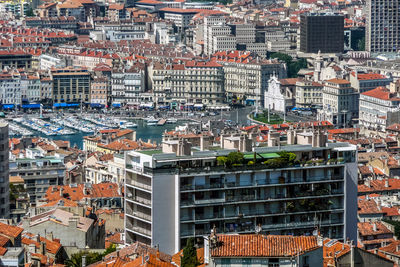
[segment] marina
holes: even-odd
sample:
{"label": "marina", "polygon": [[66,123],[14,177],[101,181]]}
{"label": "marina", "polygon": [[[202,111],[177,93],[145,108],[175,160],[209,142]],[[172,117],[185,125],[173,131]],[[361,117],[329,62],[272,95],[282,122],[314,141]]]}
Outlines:
{"label": "marina", "polygon": [[[158,123],[158,119],[153,120],[154,125],[149,125],[145,119],[120,120],[118,119],[109,120],[109,124],[106,119],[97,121],[93,118],[100,118],[100,116],[85,116],[85,113],[82,117],[74,115],[56,116],[46,119],[49,120],[34,118],[16,118],[9,121],[9,133],[10,137],[32,136],[46,137],[51,139],[69,141],[72,147],[76,146],[81,149],[83,148],[83,137],[88,136],[101,129],[109,129],[111,125],[115,128],[132,129],[136,131],[137,140],[141,139],[145,141],[151,140],[160,143],[164,131],[170,131],[175,129],[176,125],[181,125],[186,122],[176,120],[176,124],[166,123],[157,127],[152,127]],[[109,126],[103,126],[106,122]],[[53,131],[54,129],[59,131]]]}
{"label": "marina", "polygon": [[65,127],[59,124],[54,124],[50,122],[45,121],[41,119],[35,118],[26,118],[22,117],[24,118],[19,118],[13,119],[13,121],[26,127],[41,133],[47,136],[60,135],[67,135],[75,133],[73,130],[64,128]]}

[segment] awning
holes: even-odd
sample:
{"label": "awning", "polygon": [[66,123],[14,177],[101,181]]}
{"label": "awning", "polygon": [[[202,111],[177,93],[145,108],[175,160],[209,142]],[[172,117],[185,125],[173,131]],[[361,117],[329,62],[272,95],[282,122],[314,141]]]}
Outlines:
{"label": "awning", "polygon": [[50,163],[61,163],[61,160],[59,159],[50,159],[50,161],[49,159]]}
{"label": "awning", "polygon": [[77,107],[80,105],[77,103],[70,103],[72,104],[66,103],[56,103],[52,106],[56,108],[63,107]]}
{"label": "awning", "polygon": [[141,106],[139,107],[153,108],[153,103],[143,103],[139,105]]}
{"label": "awning", "polygon": [[112,106],[115,107],[121,107],[121,104],[119,103],[113,103]]}
{"label": "awning", "polygon": [[[260,153],[262,154],[257,153],[256,156],[257,159],[262,159],[260,158],[266,159],[279,158],[280,156],[279,154],[275,153]],[[246,159],[254,159],[254,153],[250,153],[252,154],[245,154],[244,157]]]}
{"label": "awning", "polygon": [[265,159],[278,158],[280,157],[280,155],[276,153],[264,153],[260,154],[261,157]]}
{"label": "awning", "polygon": [[15,105],[13,104],[3,104],[3,109],[14,109]]}
{"label": "awning", "polygon": [[203,108],[204,105],[202,104],[194,104],[194,107],[199,108]]}
{"label": "awning", "polygon": [[171,107],[167,106],[159,106],[160,109],[169,109]]}
{"label": "awning", "polygon": [[25,104],[21,106],[23,107],[21,108],[28,109],[38,109],[40,108],[40,104]]}
{"label": "awning", "polygon": [[96,103],[92,103],[89,105],[93,108],[102,108],[106,106],[104,104]]}

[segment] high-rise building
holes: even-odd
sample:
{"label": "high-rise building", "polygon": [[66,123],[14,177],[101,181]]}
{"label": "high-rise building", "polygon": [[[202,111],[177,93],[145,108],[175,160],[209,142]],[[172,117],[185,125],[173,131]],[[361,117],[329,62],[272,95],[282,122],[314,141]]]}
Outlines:
{"label": "high-rise building", "polygon": [[[125,191],[125,235],[127,244],[139,241],[159,248],[168,253],[177,253],[186,243],[187,238],[208,235],[213,227],[217,228],[218,233],[251,233],[260,232],[268,234],[289,235],[297,235],[312,234],[317,227],[324,237],[342,240],[351,239],[356,241],[357,229],[357,178],[356,147],[345,143],[326,143],[326,136],[315,132],[297,132],[291,131],[288,135],[288,145],[253,148],[255,152],[243,152],[244,158],[250,162],[231,167],[221,166],[219,157],[226,156],[233,151],[226,146],[218,150],[192,152],[183,140],[168,140],[162,146],[175,146],[176,153],[164,153],[160,151],[133,151],[125,154],[126,168]],[[294,153],[299,160],[307,163],[291,165],[270,166],[264,162],[268,159],[278,158],[283,150]],[[243,137],[221,136],[221,143],[241,142]],[[202,148],[205,141],[199,141]],[[309,159],[317,159],[314,163]]]}
{"label": "high-rise building", "polygon": [[388,0],[367,0],[366,10],[367,8],[366,25],[366,50],[372,52],[397,52],[400,47],[400,16],[399,11],[400,1]]}
{"label": "high-rise building", "polygon": [[318,53],[319,50],[322,53],[342,53],[344,49],[344,17],[341,15],[329,13],[309,13],[307,14],[302,14],[300,21],[300,51],[306,53]]}
{"label": "high-rise building", "polygon": [[8,125],[5,121],[0,121],[0,218],[9,218],[9,178],[9,146],[8,129]]}

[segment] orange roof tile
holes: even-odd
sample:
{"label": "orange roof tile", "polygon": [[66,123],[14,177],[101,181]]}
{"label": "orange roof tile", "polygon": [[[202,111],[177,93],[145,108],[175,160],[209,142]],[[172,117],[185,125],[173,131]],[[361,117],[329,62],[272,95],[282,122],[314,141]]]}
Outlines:
{"label": "orange roof tile", "polygon": [[390,93],[390,91],[388,88],[382,87],[377,87],[375,89],[361,93],[361,95],[367,96],[383,100],[391,100],[400,101],[400,98],[398,97],[394,94]]}
{"label": "orange roof tile", "polygon": [[[41,242],[45,242],[46,246],[46,251],[48,251],[50,253],[55,255],[60,250],[61,246],[60,242],[52,241],[41,236],[40,235],[40,240]],[[35,235],[28,233],[23,235],[25,235],[26,236],[22,238],[21,243],[25,245],[28,245],[33,244],[38,248],[40,247],[40,243],[38,243]]]}
{"label": "orange roof tile", "polygon": [[262,235],[218,235],[218,240],[222,245],[216,248],[210,250],[210,254],[214,257],[241,257],[245,256],[250,257],[287,257],[296,255],[299,253],[303,253],[318,248],[317,239],[315,236],[288,236],[270,235],[266,236]]}
{"label": "orange roof tile", "polygon": [[[366,236],[384,234],[393,234],[382,222],[376,221],[378,222],[359,222],[358,225],[358,231],[361,237],[362,236]],[[376,230],[374,229],[374,225],[376,226]]]}
{"label": "orange roof tile", "polygon": [[19,236],[22,232],[23,230],[24,229],[19,227],[6,224],[0,222],[0,234],[1,234],[8,237],[15,238]]}

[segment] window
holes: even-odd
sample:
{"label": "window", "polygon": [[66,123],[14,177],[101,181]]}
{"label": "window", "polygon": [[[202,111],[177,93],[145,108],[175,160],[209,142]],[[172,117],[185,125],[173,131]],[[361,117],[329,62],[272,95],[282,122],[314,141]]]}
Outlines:
{"label": "window", "polygon": [[269,259],[268,263],[268,267],[279,267],[279,259],[275,258],[270,258],[272,259]]}
{"label": "window", "polygon": [[305,267],[309,267],[309,256],[304,256],[303,259],[303,265],[301,266]]}
{"label": "window", "polygon": [[230,265],[230,259],[221,259],[221,267],[230,267],[231,263]]}

